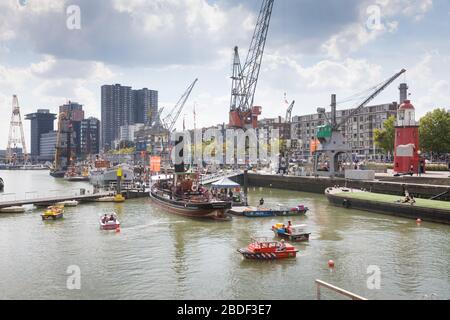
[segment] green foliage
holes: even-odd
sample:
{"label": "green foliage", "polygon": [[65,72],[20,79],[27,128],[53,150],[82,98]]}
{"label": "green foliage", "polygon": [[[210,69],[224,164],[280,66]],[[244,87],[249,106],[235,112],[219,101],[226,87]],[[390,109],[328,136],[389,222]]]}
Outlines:
{"label": "green foliage", "polygon": [[420,120],[420,139],[421,149],[426,152],[431,152],[437,154],[442,154],[450,152],[450,113],[443,109],[437,109],[431,112],[430,112]]}
{"label": "green foliage", "polygon": [[393,153],[395,145],[395,129],[396,117],[392,116],[384,122],[384,130],[374,129],[374,135],[375,143],[377,147],[383,150],[387,153],[389,152]]}

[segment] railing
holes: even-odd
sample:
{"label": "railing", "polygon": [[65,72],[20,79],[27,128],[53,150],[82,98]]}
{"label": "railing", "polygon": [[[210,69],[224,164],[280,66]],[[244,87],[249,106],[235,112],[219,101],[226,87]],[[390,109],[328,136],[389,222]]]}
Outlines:
{"label": "railing", "polygon": [[[40,200],[48,198],[69,197],[76,197],[81,196],[81,190],[77,188],[71,188],[73,189],[55,190],[48,190],[44,192],[32,191],[27,191],[23,193],[4,193],[0,194],[0,203],[2,202],[17,201]],[[87,194],[90,194],[91,190],[87,190]]]}
{"label": "railing", "polygon": [[320,280],[316,280],[317,292],[317,300],[321,300],[321,287],[323,287],[335,292],[339,294],[352,299],[353,300],[364,300],[362,301],[369,300],[363,297],[362,297],[350,292],[335,286]]}
{"label": "railing", "polygon": [[205,184],[204,185],[212,183],[220,180],[224,178],[229,178],[237,176],[242,174],[242,171],[238,170],[237,171],[220,173],[216,174],[206,175],[201,177],[201,184]]}

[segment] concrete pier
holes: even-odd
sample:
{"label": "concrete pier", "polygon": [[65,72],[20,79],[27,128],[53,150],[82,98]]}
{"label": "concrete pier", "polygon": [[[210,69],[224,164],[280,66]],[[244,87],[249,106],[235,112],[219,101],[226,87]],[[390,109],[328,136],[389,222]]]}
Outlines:
{"label": "concrete pier", "polygon": [[[272,188],[304,192],[308,192],[320,194],[324,194],[327,188],[337,186],[344,186],[356,189],[365,189],[372,192],[384,194],[403,196],[403,185],[407,185],[408,191],[416,196],[414,197],[429,199],[435,196],[449,191],[448,193],[442,196],[439,200],[450,201],[450,189],[450,185],[407,183],[405,179],[400,182],[384,181],[375,180],[373,181],[359,181],[347,180],[340,178],[325,178],[271,175],[265,175],[249,173],[248,176],[250,186]],[[243,182],[243,175],[237,178],[242,185]]]}

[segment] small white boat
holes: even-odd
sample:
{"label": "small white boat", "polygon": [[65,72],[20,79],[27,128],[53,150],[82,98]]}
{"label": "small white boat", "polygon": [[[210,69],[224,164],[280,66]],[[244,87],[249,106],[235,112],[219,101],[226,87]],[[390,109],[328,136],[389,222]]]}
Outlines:
{"label": "small white boat", "polygon": [[106,231],[117,230],[115,231],[120,230],[120,223],[115,214],[108,214],[102,217],[101,217],[99,222],[100,224],[100,229]]}
{"label": "small white boat", "polygon": [[78,206],[79,202],[75,200],[67,200],[69,201],[65,201],[57,203],[57,205],[60,205],[66,207],[74,207]]}
{"label": "small white boat", "polygon": [[4,208],[0,209],[0,213],[23,213],[27,210],[24,207],[20,206],[11,206],[13,207]]}

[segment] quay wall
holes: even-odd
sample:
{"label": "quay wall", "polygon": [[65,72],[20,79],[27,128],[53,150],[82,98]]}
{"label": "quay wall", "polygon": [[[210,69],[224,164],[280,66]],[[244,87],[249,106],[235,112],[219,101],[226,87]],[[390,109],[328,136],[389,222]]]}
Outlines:
{"label": "quay wall", "polygon": [[[361,189],[377,193],[404,196],[402,186],[406,185],[410,193],[419,198],[429,199],[435,196],[449,191],[446,195],[438,199],[441,200],[450,201],[450,189],[450,185],[431,185],[412,183],[405,183],[385,181],[358,181],[346,180],[341,178],[305,177],[292,176],[270,175],[263,175],[252,173],[248,173],[249,186],[272,188],[312,193],[323,194],[327,188],[337,186],[345,186],[350,188]],[[243,184],[243,174],[237,178],[239,183]]]}

